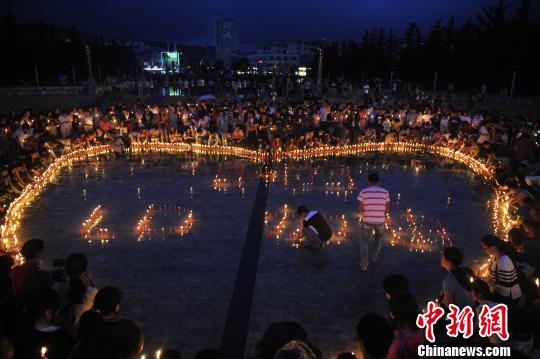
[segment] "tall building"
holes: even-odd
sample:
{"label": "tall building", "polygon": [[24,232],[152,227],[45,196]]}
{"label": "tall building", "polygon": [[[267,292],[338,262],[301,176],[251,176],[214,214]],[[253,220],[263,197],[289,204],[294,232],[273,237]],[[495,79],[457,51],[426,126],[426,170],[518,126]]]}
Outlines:
{"label": "tall building", "polygon": [[238,51],[239,45],[239,34],[237,26],[234,19],[226,18],[219,16],[213,16],[209,18],[208,27],[208,46],[215,48],[216,57],[226,62],[230,61],[231,57]]}
{"label": "tall building", "polygon": [[311,63],[321,43],[316,40],[295,40],[290,42],[261,47],[254,53],[247,56],[250,66],[256,67],[259,72],[277,73],[281,73],[296,67],[308,67]]}

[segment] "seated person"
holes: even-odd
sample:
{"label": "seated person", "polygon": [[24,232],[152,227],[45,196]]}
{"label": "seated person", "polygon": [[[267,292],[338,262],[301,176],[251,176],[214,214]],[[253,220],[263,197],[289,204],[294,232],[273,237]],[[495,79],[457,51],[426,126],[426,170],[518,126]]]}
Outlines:
{"label": "seated person", "polygon": [[388,352],[394,336],[392,327],[384,318],[377,314],[369,313],[362,316],[357,326],[357,334],[361,352],[364,359],[381,359],[385,358]]}
{"label": "seated person", "polygon": [[39,358],[41,354],[45,355],[42,350],[46,350],[46,357],[49,359],[63,359],[67,358],[73,345],[73,340],[66,330],[56,325],[55,322],[56,314],[60,308],[60,298],[55,290],[49,288],[44,290],[37,296],[38,300],[36,307],[31,311],[35,315],[31,322],[21,328],[17,336],[16,334],[15,353],[17,358]]}

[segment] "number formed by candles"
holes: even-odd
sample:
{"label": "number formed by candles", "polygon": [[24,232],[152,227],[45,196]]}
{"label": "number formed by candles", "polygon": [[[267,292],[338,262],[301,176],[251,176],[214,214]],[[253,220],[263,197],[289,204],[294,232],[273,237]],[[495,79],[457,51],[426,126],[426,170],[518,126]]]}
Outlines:
{"label": "number formed by candles", "polygon": [[[145,239],[160,238],[164,238],[171,235],[183,236],[187,234],[191,231],[193,224],[193,211],[187,208],[175,205],[160,205],[150,204],[143,215],[137,223],[135,230],[137,237],[137,241],[141,241]],[[155,218],[159,215],[169,217],[174,217],[174,224],[166,227],[164,226],[158,228],[154,226]]]}
{"label": "number formed by candles", "polygon": [[[133,153],[159,152],[176,153],[190,151],[197,154],[232,156],[249,159],[257,163],[265,163],[271,158],[274,163],[278,163],[283,159],[303,161],[317,157],[344,156],[356,155],[368,152],[389,152],[411,154],[424,153],[436,155],[453,160],[466,166],[494,188],[493,198],[490,202],[494,232],[503,238],[507,238],[507,233],[514,223],[509,212],[509,191],[498,183],[492,170],[483,162],[469,155],[450,148],[413,142],[386,143],[370,142],[345,146],[315,148],[303,150],[279,151],[272,153],[231,146],[210,146],[198,144],[155,142],[147,143],[135,143],[128,150]],[[57,176],[61,169],[71,167],[75,162],[110,153],[115,151],[115,145],[100,145],[72,151],[57,158],[41,175],[36,177],[33,182],[28,184],[17,198],[11,202],[5,214],[5,219],[0,228],[1,250],[9,252],[17,253],[20,245],[17,234],[24,211],[39,195],[48,184],[56,180]],[[264,165],[260,175],[266,182],[275,181],[276,171]],[[299,189],[293,189],[294,194]]]}

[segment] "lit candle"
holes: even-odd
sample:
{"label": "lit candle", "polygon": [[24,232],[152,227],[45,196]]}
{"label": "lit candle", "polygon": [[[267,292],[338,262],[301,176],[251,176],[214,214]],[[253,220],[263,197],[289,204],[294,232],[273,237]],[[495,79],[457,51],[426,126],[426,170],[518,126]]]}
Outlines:
{"label": "lit candle", "polygon": [[161,357],[161,353],[162,353],[161,349],[158,349],[155,354],[155,358],[158,359],[162,358]]}
{"label": "lit candle", "polygon": [[41,347],[41,358],[43,359],[47,359],[47,358],[46,354],[48,350],[46,346],[42,346],[44,347]]}

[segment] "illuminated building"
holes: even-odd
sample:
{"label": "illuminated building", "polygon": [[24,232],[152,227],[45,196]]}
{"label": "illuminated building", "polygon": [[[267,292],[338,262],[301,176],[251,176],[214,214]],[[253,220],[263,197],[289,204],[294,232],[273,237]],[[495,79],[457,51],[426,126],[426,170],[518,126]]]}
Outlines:
{"label": "illuminated building", "polygon": [[219,16],[213,16],[209,18],[208,25],[208,46],[215,48],[217,59],[223,60],[225,64],[228,64],[233,56],[238,51],[239,45],[239,33],[238,28],[234,19],[226,18]]}

